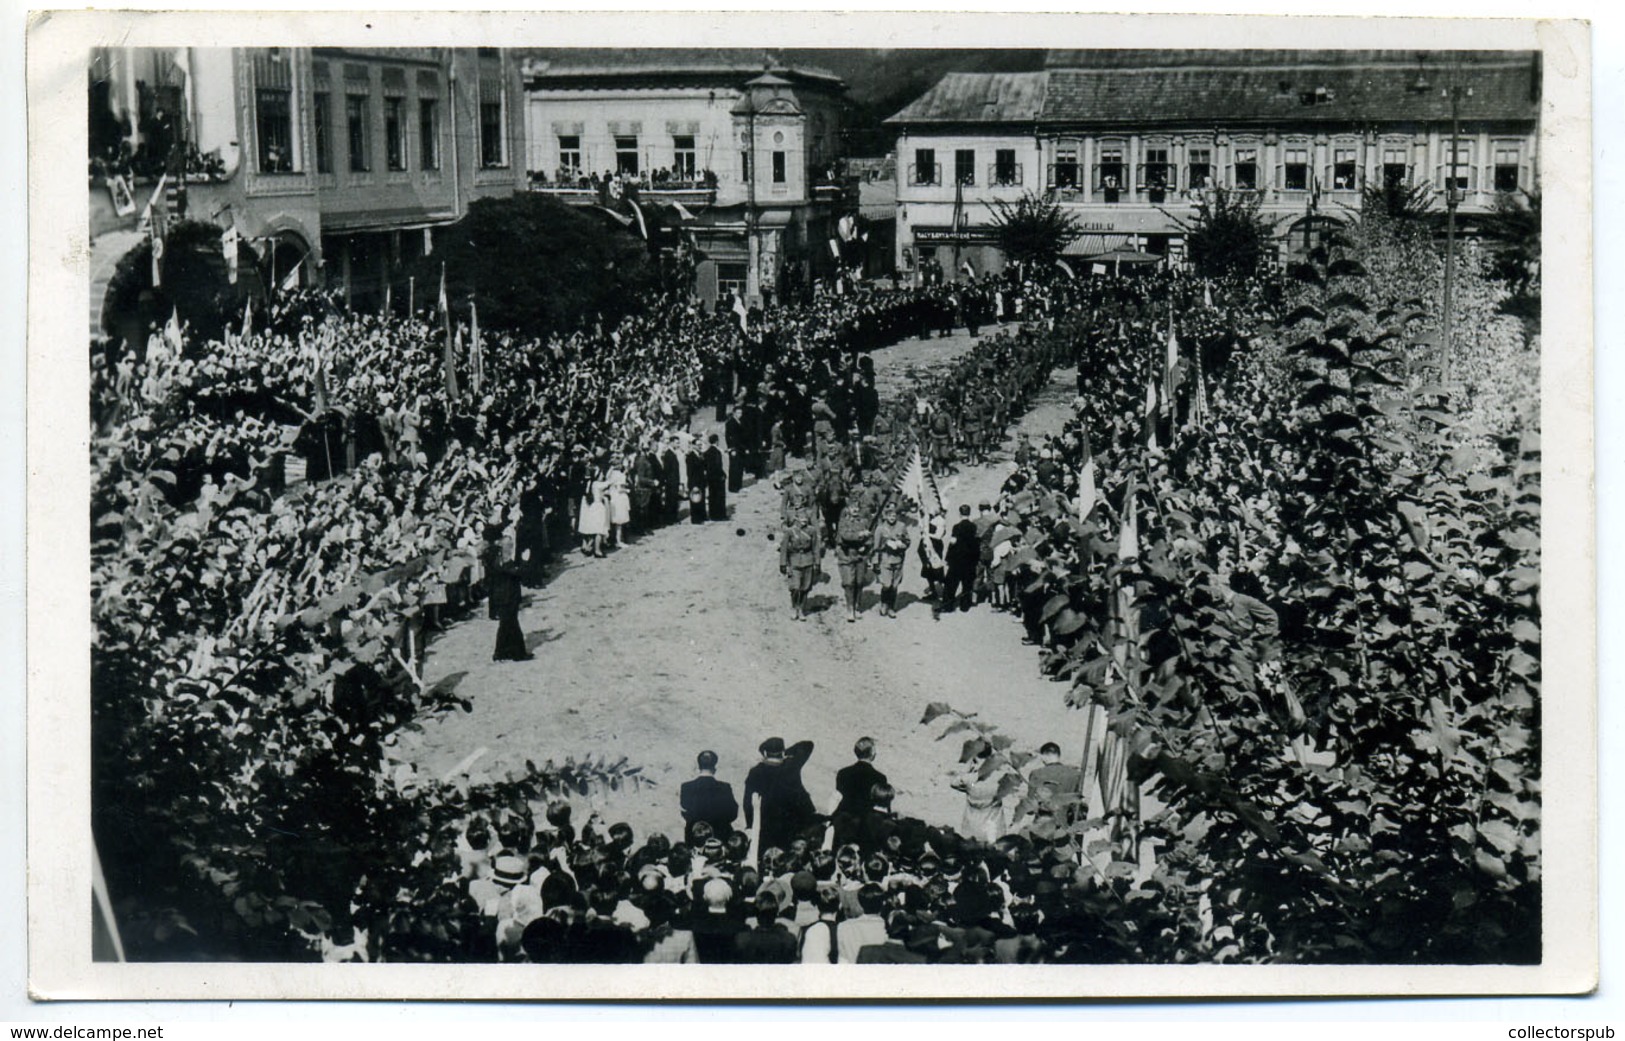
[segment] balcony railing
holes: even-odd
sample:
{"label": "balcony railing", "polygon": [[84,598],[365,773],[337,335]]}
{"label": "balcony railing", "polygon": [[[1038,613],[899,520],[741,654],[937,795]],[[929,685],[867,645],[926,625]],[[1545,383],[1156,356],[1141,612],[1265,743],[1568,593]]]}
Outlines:
{"label": "balcony railing", "polygon": [[1022,164],[1017,163],[1009,164],[995,164],[989,166],[987,176],[988,184],[997,187],[1021,186],[1024,182],[1024,174]]}
{"label": "balcony railing", "polygon": [[942,184],[941,163],[924,166],[913,164],[908,167],[908,186],[933,186]]}

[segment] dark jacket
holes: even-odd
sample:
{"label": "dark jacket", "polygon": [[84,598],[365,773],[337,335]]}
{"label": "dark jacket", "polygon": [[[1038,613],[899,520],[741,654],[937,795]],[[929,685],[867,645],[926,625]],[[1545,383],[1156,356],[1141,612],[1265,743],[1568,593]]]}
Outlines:
{"label": "dark jacket", "polygon": [[680,803],[683,817],[686,823],[685,837],[689,837],[693,825],[701,821],[709,822],[718,838],[726,839],[732,832],[732,825],[739,813],[739,808],[731,785],[708,775],[702,775],[682,784],[680,788]]}

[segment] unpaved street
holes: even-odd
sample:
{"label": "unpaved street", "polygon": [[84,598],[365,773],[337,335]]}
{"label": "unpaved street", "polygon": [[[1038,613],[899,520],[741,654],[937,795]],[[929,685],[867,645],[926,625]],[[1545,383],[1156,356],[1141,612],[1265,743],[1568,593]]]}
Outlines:
{"label": "unpaved street", "polygon": [[[837,584],[824,581],[814,592],[815,617],[795,623],[777,561],[778,492],[769,478],[731,497],[729,522],[668,526],[596,561],[572,554],[546,587],[532,593],[520,619],[537,657],[523,664],[490,662],[496,623],[477,615],[438,638],[430,649],[427,679],[454,683],[473,711],[428,720],[414,759],[438,777],[483,748],[472,771],[497,771],[566,756],[625,756],[655,784],[606,796],[605,818],[630,822],[639,833],[680,830],[677,785],[693,775],[694,755],[705,747],[719,752],[721,778],[739,786],[764,737],[815,741],[818,748],[803,775],[821,809],[828,809],[835,771],[852,761],[851,743],[866,733],[879,743],[877,764],[898,791],[897,810],[934,822],[958,823],[963,797],[948,787],[961,739],[934,740],[943,724],[919,725],[925,704],[938,700],[996,723],[1026,749],[1055,738],[1070,759],[1080,749],[1083,715],[1064,708],[1064,687],[1045,679],[1015,617],[983,607],[933,621],[913,555],[903,583],[898,619],[880,618],[872,585],[857,624],[846,622]],[[963,334],[949,340],[911,341],[874,353],[882,392],[950,360],[970,347]],[[942,480],[949,505],[994,498],[1009,468],[1007,450],[988,464]],[[1055,430],[1069,413],[1073,372],[1062,369],[1018,429]]]}

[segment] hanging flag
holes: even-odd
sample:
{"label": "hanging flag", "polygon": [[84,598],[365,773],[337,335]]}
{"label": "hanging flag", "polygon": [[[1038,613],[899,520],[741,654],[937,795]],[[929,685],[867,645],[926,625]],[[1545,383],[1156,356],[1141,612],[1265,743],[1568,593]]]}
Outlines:
{"label": "hanging flag", "polygon": [[641,237],[647,241],[650,237],[649,232],[642,209],[637,202],[629,197],[627,201],[635,214]]}
{"label": "hanging flag", "polygon": [[838,264],[842,259],[838,240],[832,237],[828,242],[831,252]]}
{"label": "hanging flag", "polygon": [[443,329],[443,378],[448,403],[458,401],[459,395],[455,367],[456,355],[454,351],[453,335],[446,290],[446,271],[443,263],[439,291],[438,305]]}
{"label": "hanging flag", "polygon": [[388,317],[392,312],[392,282],[386,282],[385,287],[385,294],[382,309],[382,317]]}
{"label": "hanging flag", "polygon": [[423,227],[423,252],[424,256],[430,256],[433,252],[433,240],[432,229],[428,227]]}
{"label": "hanging flag", "polygon": [[965,258],[960,265],[960,270],[967,274],[973,282],[976,277],[976,273],[969,258]]}
{"label": "hanging flag", "polygon": [[223,230],[221,242],[222,254],[226,264],[229,284],[236,285],[238,277],[238,233],[234,223]]}
{"label": "hanging flag", "polygon": [[735,292],[732,308],[733,312],[738,315],[742,331],[748,331],[748,311],[741,295]]}
{"label": "hanging flag", "polygon": [[471,320],[471,376],[474,394],[476,398],[482,395],[485,374],[484,369],[482,344],[478,322],[476,301],[470,298]]}
{"label": "hanging flag", "polygon": [[1096,505],[1098,497],[1098,489],[1096,475],[1096,463],[1092,451],[1091,441],[1086,424],[1081,432],[1083,445],[1079,474],[1078,511],[1079,522],[1087,521]]}

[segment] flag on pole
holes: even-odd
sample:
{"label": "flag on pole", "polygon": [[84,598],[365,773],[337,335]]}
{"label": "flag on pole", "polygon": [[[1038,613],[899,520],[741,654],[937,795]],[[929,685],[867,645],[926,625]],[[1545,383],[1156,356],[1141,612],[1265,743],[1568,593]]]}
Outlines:
{"label": "flag on pole", "polygon": [[1136,499],[1137,491],[1135,479],[1130,477],[1125,490],[1122,521],[1119,539],[1118,557],[1122,561],[1136,559],[1140,553],[1137,517],[1137,508]]}
{"label": "flag on pole", "polygon": [[1213,309],[1213,304],[1211,289],[1210,281],[1204,280],[1204,306],[1208,309]]}
{"label": "flag on pole", "polygon": [[938,515],[944,511],[941,496],[934,477],[924,465],[919,447],[916,445],[909,463],[900,477],[897,488],[900,493],[916,502],[920,509],[922,519]]}
{"label": "flag on pole", "polygon": [[1162,404],[1171,421],[1176,420],[1175,412],[1177,399],[1178,367],[1180,362],[1179,347],[1172,312],[1172,305],[1170,301],[1169,323],[1163,372]]}
{"label": "flag on pole", "polygon": [[245,304],[245,308],[241,330],[241,338],[246,342],[251,337],[253,320],[252,309],[252,298],[250,295]]}
{"label": "flag on pole", "polygon": [[385,294],[382,306],[382,317],[388,317],[392,311],[392,282],[386,282],[385,287]]}
{"label": "flag on pole", "polygon": [[1199,344],[1194,353],[1194,387],[1188,423],[1201,431],[1206,429],[1209,406],[1206,390],[1201,348]]}
{"label": "flag on pole", "polygon": [[236,285],[238,278],[238,233],[234,223],[223,230],[221,242],[222,254],[227,268],[228,284]]}
{"label": "flag on pole", "polygon": [[1069,278],[1076,278],[1075,270],[1063,259],[1057,258],[1055,264],[1065,272]]}
{"label": "flag on pole", "polygon": [[1157,429],[1158,415],[1158,403],[1157,382],[1154,373],[1148,373],[1144,406],[1142,437],[1145,445],[1154,449],[1158,447]]}
{"label": "flag on pole", "polygon": [[301,258],[280,282],[279,287],[280,292],[291,292],[298,288],[300,271],[305,258]]}
{"label": "flag on pole", "polygon": [[733,312],[738,315],[742,331],[748,331],[748,312],[743,299],[736,291],[732,307]]}
{"label": "flag on pole", "polygon": [[635,214],[641,237],[647,241],[650,236],[643,212],[638,203],[630,198],[626,199]]}
{"label": "flag on pole", "polygon": [[1098,497],[1098,489],[1096,475],[1096,463],[1093,455],[1090,437],[1086,424],[1082,430],[1083,454],[1079,474],[1078,513],[1080,522],[1087,521],[1096,505]]}
{"label": "flag on pole", "polygon": [[438,303],[443,329],[443,377],[448,402],[455,402],[459,397],[455,366],[456,357],[446,289],[446,270],[443,262],[439,291]]}
{"label": "flag on pole", "polygon": [[478,322],[477,306],[472,297],[470,301],[471,317],[471,376],[474,396],[478,397],[482,394],[485,374],[484,369],[482,344]]}
{"label": "flag on pole", "polygon": [[172,307],[172,313],[164,328],[164,338],[172,350],[178,355],[182,351],[183,337],[181,323],[176,309]]}

